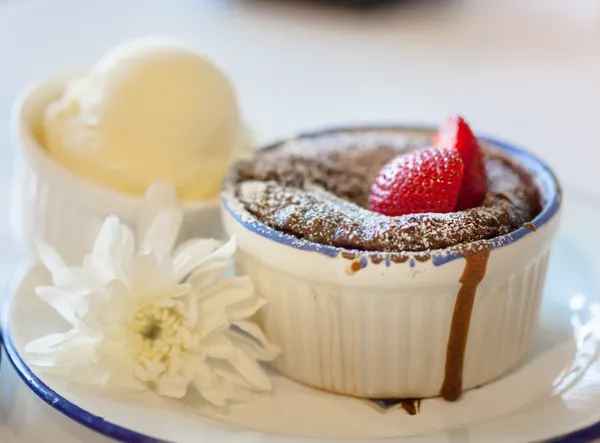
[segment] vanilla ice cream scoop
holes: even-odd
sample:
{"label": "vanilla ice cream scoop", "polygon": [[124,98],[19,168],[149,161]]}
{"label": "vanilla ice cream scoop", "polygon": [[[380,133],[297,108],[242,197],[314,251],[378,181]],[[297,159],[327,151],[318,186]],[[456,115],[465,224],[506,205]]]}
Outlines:
{"label": "vanilla ice cream scoop", "polygon": [[43,144],[52,155],[70,169],[102,185],[132,194],[142,195],[152,182],[159,179],[166,180],[174,185],[180,198],[184,200],[200,199],[215,196],[233,153],[239,151],[246,138],[234,91],[229,81],[219,69],[192,49],[175,40],[160,38],[147,38],[120,45],[105,55],[88,74],[71,81],[60,98],[47,107],[43,123]]}

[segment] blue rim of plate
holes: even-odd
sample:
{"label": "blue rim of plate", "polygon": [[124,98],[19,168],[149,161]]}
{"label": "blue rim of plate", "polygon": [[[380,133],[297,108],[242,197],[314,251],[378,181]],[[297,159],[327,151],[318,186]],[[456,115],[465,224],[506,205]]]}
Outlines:
{"label": "blue rim of plate", "polygon": [[91,413],[70,402],[47,386],[40,378],[36,376],[19,354],[11,338],[9,324],[9,315],[11,302],[18,285],[30,266],[22,266],[8,282],[4,291],[1,309],[2,315],[1,327],[2,331],[1,341],[4,347],[8,359],[21,379],[38,397],[49,405],[69,418],[90,429],[100,434],[125,443],[173,443],[142,434],[120,426],[105,420],[101,417]]}
{"label": "blue rim of plate", "polygon": [[[100,434],[125,443],[176,443],[148,436],[115,424],[105,420],[101,417],[91,413],[70,402],[54,391],[36,376],[21,357],[11,339],[7,326],[7,309],[10,305],[13,292],[4,293],[2,326],[3,334],[0,338],[10,362],[21,379],[36,395],[50,406],[76,422]],[[588,443],[600,437],[600,422],[585,428],[547,440],[542,441],[546,443]],[[8,287],[8,291],[15,289],[15,285],[20,279],[16,277]],[[393,438],[381,440],[391,442]],[[363,440],[353,440],[359,443]],[[306,439],[311,440],[319,441],[317,439]],[[346,440],[338,440],[342,442]]]}
{"label": "blue rim of plate", "polygon": [[9,360],[24,383],[40,398],[45,402],[69,418],[90,429],[98,433],[117,440],[128,443],[172,443],[167,441],[154,438],[122,427],[107,421],[102,418],[82,409],[76,405],[70,402],[55,392],[45,384],[36,376],[33,373],[18,354],[10,338],[6,339],[6,332],[2,342],[6,351]]}
{"label": "blue rim of plate", "polygon": [[[498,139],[477,134],[478,138],[507,153],[535,176],[538,186],[542,188],[545,195],[546,201],[541,211],[531,222],[534,228],[540,228],[556,215],[562,205],[562,192],[559,182],[550,167],[542,160],[530,152]],[[221,199],[224,208],[234,219],[248,230],[265,238],[290,247],[304,251],[315,252],[333,258],[344,252],[354,252],[344,248],[314,243],[273,229],[252,218],[245,217],[242,211],[237,210],[231,205],[232,196],[223,193]],[[386,130],[397,131],[433,133],[437,130],[434,126],[401,124],[377,125],[358,125],[333,127],[315,131],[301,133],[293,137],[277,141],[262,148],[260,150],[271,150],[285,143],[295,140],[315,138],[323,135],[347,132]],[[527,227],[520,227],[511,233],[489,240],[491,250],[507,246],[530,234],[532,230]],[[432,263],[436,266],[440,266],[464,256],[456,251],[439,250],[430,252]],[[384,253],[386,266],[390,265],[390,256],[398,253]],[[414,267],[414,260],[410,260],[407,264]]]}
{"label": "blue rim of plate", "polygon": [[[0,332],[0,341],[3,345],[9,361],[19,376],[27,386],[31,390],[43,401],[67,417],[89,429],[108,437],[126,443],[175,443],[153,437],[128,429],[105,420],[101,417],[91,413],[70,402],[54,391],[35,375],[19,354],[11,338],[8,326],[10,307],[14,293],[30,265],[24,265],[8,279],[2,294]],[[542,441],[548,443],[587,443],[600,437],[600,422],[569,433]],[[599,197],[584,191],[584,199],[589,202],[590,197]],[[388,442],[394,439],[383,439]]]}

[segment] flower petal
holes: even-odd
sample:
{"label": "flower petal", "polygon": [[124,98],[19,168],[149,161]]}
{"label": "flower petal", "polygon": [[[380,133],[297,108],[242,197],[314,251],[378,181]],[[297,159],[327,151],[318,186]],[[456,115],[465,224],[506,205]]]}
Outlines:
{"label": "flower petal", "polygon": [[205,399],[216,406],[226,406],[227,402],[227,396],[225,391],[220,385],[216,383],[208,384],[204,386],[199,383],[194,383],[193,385],[200,395]]}
{"label": "flower petal", "polygon": [[164,210],[158,214],[150,224],[144,235],[142,242],[140,251],[142,254],[157,253],[167,255],[171,254],[178,236],[183,219],[183,212],[179,207],[175,206]]}
{"label": "flower petal", "polygon": [[71,285],[73,281],[73,276],[68,266],[64,262],[58,253],[53,248],[46,244],[38,241],[36,248],[41,261],[51,274],[54,285],[61,287],[63,287]]}
{"label": "flower petal", "polygon": [[211,359],[224,360],[230,363],[236,371],[257,389],[268,390],[272,388],[268,377],[263,369],[257,362],[241,349],[236,347],[234,341],[230,340],[228,336],[222,335],[214,338],[210,344],[206,346],[205,352],[209,363]]}
{"label": "flower petal", "polygon": [[82,274],[90,286],[101,291],[104,286],[117,277],[113,263],[112,258],[108,252],[100,250],[94,250],[84,258],[81,270]]}
{"label": "flower petal", "polygon": [[249,388],[244,388],[220,376],[221,381],[221,385],[226,393],[226,395],[228,402],[233,402],[237,403],[246,402],[252,399],[252,390]]}
{"label": "flower petal", "polygon": [[195,239],[185,243],[175,251],[173,259],[174,268],[179,279],[184,279],[197,268],[208,261],[222,261],[231,260],[236,247],[234,242],[230,241],[224,245],[222,242],[212,239]]}
{"label": "flower petal", "polygon": [[198,333],[202,339],[215,332],[220,333],[224,332],[229,329],[230,325],[228,319],[224,310],[220,311],[212,311],[207,315],[203,316],[203,320],[199,329]]}
{"label": "flower petal", "polygon": [[205,342],[204,345],[203,350],[206,356],[217,359],[226,359],[231,358],[235,356],[236,352],[231,341],[223,333],[218,335],[211,338],[210,342]]}
{"label": "flower petal", "polygon": [[264,341],[260,341],[251,337],[235,331],[235,329],[230,329],[226,334],[231,341],[233,345],[247,353],[251,357],[260,361],[272,361],[279,355],[280,351],[278,347],[271,343],[263,335]]}
{"label": "flower petal", "polygon": [[243,301],[255,297],[254,289],[252,285],[247,283],[250,281],[242,277],[236,277],[223,279],[205,292],[209,295],[204,297],[204,301],[202,303],[203,308],[207,311],[227,308],[227,307]]}
{"label": "flower petal", "polygon": [[230,335],[240,336],[241,334],[235,331],[236,328],[242,331],[245,335],[249,337],[258,344],[265,347],[269,346],[271,344],[260,327],[255,322],[247,320],[241,320],[233,323],[234,329],[230,331]]}
{"label": "flower petal", "polygon": [[149,185],[145,193],[144,199],[144,203],[140,209],[138,218],[136,221],[136,238],[140,241],[158,214],[166,209],[179,206],[179,203],[176,190],[172,183],[164,180],[157,180]]}
{"label": "flower petal", "polygon": [[200,363],[197,367],[196,372],[192,381],[192,384],[199,394],[211,403],[217,406],[226,406],[226,391],[221,387],[219,378],[214,373],[206,364]]}
{"label": "flower petal", "polygon": [[200,298],[205,298],[210,293],[204,292],[219,282],[223,277],[224,270],[231,265],[224,263],[211,263],[210,266],[203,266],[197,270],[194,271],[185,281],[193,287],[195,292],[201,296]]}
{"label": "flower petal", "polygon": [[148,389],[147,385],[141,382],[131,375],[131,371],[123,371],[115,367],[105,366],[95,366],[89,369],[89,373],[96,378],[83,378],[79,375],[74,378],[80,383],[98,385],[108,392],[115,394],[128,394],[143,391]]}
{"label": "flower petal", "polygon": [[29,342],[25,346],[25,352],[33,354],[50,354],[55,353],[56,349],[70,342],[76,334],[76,330],[72,329],[65,333],[55,333],[46,335]]}
{"label": "flower petal", "polygon": [[126,271],[132,261],[134,252],[134,235],[130,228],[120,222],[118,218],[114,216],[110,216],[105,220],[95,241],[93,247],[92,252],[85,257],[83,267],[87,272],[88,276],[99,280],[104,283],[108,282],[114,279],[126,279]]}
{"label": "flower petal", "polygon": [[212,361],[211,364],[211,370],[216,376],[222,380],[226,380],[233,384],[234,384],[245,389],[255,389],[255,386],[251,383],[245,378],[227,361]]}
{"label": "flower petal", "polygon": [[167,368],[164,364],[149,359],[145,359],[142,363],[139,363],[134,366],[134,373],[135,377],[144,382],[151,382],[157,380],[161,374],[163,374]]}
{"label": "flower petal", "polygon": [[78,306],[85,296],[78,293],[65,291],[57,287],[49,286],[39,286],[35,288],[36,295],[46,303],[48,304],[64,318],[68,322],[73,326],[76,324],[76,311]]}
{"label": "flower petal", "polygon": [[172,296],[172,290],[184,294],[190,289],[189,285],[179,283],[172,270],[171,262],[168,256],[153,254],[149,254],[135,257],[132,263],[128,277],[129,283],[129,291],[133,297],[142,297],[146,298],[152,295]]}
{"label": "flower petal", "polygon": [[178,399],[182,398],[186,395],[188,387],[190,381],[188,380],[182,379],[178,381],[173,380],[171,377],[161,377],[155,385],[156,392],[160,395]]}
{"label": "flower petal", "polygon": [[230,356],[226,359],[237,371],[241,375],[247,380],[256,388],[262,390],[271,390],[272,388],[270,380],[266,373],[259,363],[240,349],[235,348],[235,355]]}
{"label": "flower petal", "polygon": [[248,299],[238,302],[227,307],[227,312],[228,318],[232,321],[236,321],[252,317],[258,311],[266,304],[266,300],[256,297],[257,298]]}
{"label": "flower petal", "polygon": [[113,262],[113,267],[116,279],[127,281],[127,271],[135,254],[135,241],[133,231],[128,226],[121,224],[119,235],[112,244],[109,252]]}
{"label": "flower petal", "polygon": [[252,397],[252,392],[257,390],[253,385],[249,383],[234,370],[229,363],[225,363],[214,368],[213,371],[220,381],[220,385],[225,393],[226,399],[232,402],[242,402],[249,401]]}
{"label": "flower petal", "polygon": [[109,246],[118,235],[120,222],[117,216],[111,215],[105,219],[97,235],[93,245],[93,250],[108,252],[109,250]]}
{"label": "flower petal", "polygon": [[72,367],[89,360],[93,358],[94,351],[94,347],[98,342],[97,338],[88,337],[82,334],[78,331],[73,329],[65,333],[59,333],[49,334],[27,343],[24,350],[30,355],[28,360],[32,365],[47,366],[65,366]]}

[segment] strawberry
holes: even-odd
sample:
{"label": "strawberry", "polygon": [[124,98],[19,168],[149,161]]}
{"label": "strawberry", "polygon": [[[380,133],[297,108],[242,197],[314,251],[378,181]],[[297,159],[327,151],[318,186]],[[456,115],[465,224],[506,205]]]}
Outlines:
{"label": "strawberry", "polygon": [[433,142],[434,146],[456,149],[461,156],[464,166],[464,177],[462,186],[458,197],[457,210],[463,210],[480,205],[488,191],[488,182],[483,153],[477,141],[470,128],[461,116],[452,116],[443,125],[435,137]]}
{"label": "strawberry", "polygon": [[439,147],[430,147],[407,154],[398,156],[384,166],[372,186],[369,200],[370,210],[391,216],[395,216],[416,213],[435,212],[444,213],[454,211],[463,179],[463,163],[457,150]]}

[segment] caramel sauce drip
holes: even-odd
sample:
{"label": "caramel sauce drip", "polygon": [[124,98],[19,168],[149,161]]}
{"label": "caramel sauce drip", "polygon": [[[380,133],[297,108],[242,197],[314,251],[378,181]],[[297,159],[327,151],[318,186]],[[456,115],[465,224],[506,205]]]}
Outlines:
{"label": "caramel sauce drip", "polygon": [[465,354],[473,306],[478,285],[484,278],[490,251],[485,250],[465,257],[466,262],[463,273],[460,279],[461,287],[457,295],[451,325],[447,347],[444,381],[441,390],[441,396],[448,401],[456,401],[462,394],[463,373]]}

